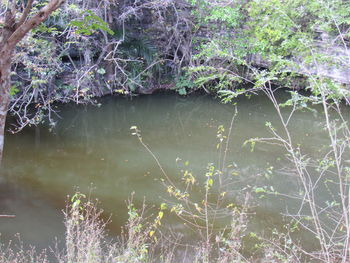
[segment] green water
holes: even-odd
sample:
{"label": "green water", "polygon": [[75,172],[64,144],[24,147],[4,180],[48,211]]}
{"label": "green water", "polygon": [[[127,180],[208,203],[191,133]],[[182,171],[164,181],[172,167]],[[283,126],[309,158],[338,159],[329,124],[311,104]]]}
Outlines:
{"label": "green water", "polygon": [[[225,105],[208,96],[196,95],[188,97],[179,97],[173,94],[158,94],[127,99],[115,97],[105,98],[100,101],[101,107],[91,106],[59,105],[57,109],[61,118],[57,120],[57,126],[50,132],[48,126],[29,127],[17,134],[7,134],[2,173],[0,180],[0,213],[17,215],[15,219],[1,219],[0,228],[2,242],[13,239],[15,234],[20,233],[23,242],[43,248],[53,244],[55,237],[61,238],[64,232],[62,208],[64,209],[68,194],[72,194],[78,188],[81,192],[88,193],[92,191],[93,198],[98,198],[106,216],[112,215],[112,222],[109,226],[111,235],[118,235],[127,218],[126,201],[134,191],[134,202],[139,206],[144,200],[148,204],[157,206],[169,198],[165,188],[161,182],[162,175],[155,161],[139,142],[136,137],[131,135],[130,127],[135,125],[141,130],[143,139],[152,150],[168,175],[175,182],[181,182],[181,169],[191,169],[202,185],[207,164],[212,163],[217,164],[222,157],[216,147],[218,142],[217,127],[222,124],[228,131],[234,111],[234,105]],[[265,124],[267,120],[280,130],[279,119],[272,105],[264,95],[249,98],[240,98],[237,102],[238,113],[234,121],[227,154],[225,166],[233,164],[224,170],[225,190],[230,201],[239,203],[242,199],[241,189],[249,185],[249,187],[270,185],[280,192],[291,194],[298,190],[298,183],[294,176],[284,172],[283,168],[288,165],[284,157],[284,151],[276,146],[257,144],[252,153],[249,146],[242,147],[244,141],[250,138],[270,136]],[[320,151],[320,145],[327,143],[322,127],[322,112],[316,108],[319,113],[297,112],[291,124],[292,133],[308,155],[315,156]],[[259,199],[253,196],[256,214],[249,227],[255,230],[263,230],[273,227],[281,227],[283,223],[280,213],[287,210],[292,211],[296,203],[276,198]],[[167,214],[165,218],[173,229],[186,234],[186,226]],[[270,180],[265,176],[267,167],[274,167]],[[286,92],[281,91],[278,97],[282,100],[287,97]],[[192,198],[200,200],[200,192],[194,192]],[[196,238],[195,232],[185,239]],[[325,198],[329,195],[325,192],[321,199]]]}

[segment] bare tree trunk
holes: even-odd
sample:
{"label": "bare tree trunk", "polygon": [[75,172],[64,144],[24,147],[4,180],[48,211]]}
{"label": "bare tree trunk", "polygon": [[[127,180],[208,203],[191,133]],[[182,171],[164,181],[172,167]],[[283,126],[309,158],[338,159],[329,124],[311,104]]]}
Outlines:
{"label": "bare tree trunk", "polygon": [[13,52],[14,48],[8,47],[8,41],[11,36],[16,30],[15,15],[13,10],[8,10],[5,15],[5,23],[3,28],[1,32],[0,51],[0,165],[2,160],[3,154],[4,145],[5,127],[6,119],[8,108],[10,102],[11,74],[11,59]]}
{"label": "bare tree trunk", "polygon": [[8,57],[8,59],[0,58],[0,162],[1,162],[3,154],[4,141],[5,125],[8,107],[10,100],[10,79],[11,65],[11,61]]}

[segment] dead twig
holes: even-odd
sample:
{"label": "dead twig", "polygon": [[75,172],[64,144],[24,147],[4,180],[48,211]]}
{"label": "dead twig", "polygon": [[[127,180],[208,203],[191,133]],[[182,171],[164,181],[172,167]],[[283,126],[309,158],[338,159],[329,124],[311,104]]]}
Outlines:
{"label": "dead twig", "polygon": [[17,216],[13,215],[0,215],[0,218],[14,218]]}

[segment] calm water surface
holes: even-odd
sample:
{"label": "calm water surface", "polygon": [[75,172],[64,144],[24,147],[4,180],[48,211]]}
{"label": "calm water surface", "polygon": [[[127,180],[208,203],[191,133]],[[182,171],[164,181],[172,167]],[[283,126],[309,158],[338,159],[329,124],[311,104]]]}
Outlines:
{"label": "calm water surface", "polygon": [[[55,237],[62,238],[64,231],[62,210],[65,205],[68,194],[72,194],[78,187],[80,191],[87,193],[93,188],[92,195],[99,199],[106,216],[112,214],[111,235],[118,235],[121,226],[125,224],[127,216],[126,201],[134,191],[134,200],[136,204],[146,203],[158,205],[169,198],[161,181],[162,175],[152,156],[141,146],[136,137],[131,135],[130,127],[136,125],[142,132],[143,139],[150,147],[170,177],[177,182],[181,180],[181,169],[184,169],[184,162],[189,161],[188,167],[202,181],[205,175],[207,163],[217,163],[220,155],[216,147],[218,141],[216,137],[218,125],[224,125],[228,130],[234,111],[233,105],[224,105],[211,97],[198,95],[187,97],[179,97],[173,94],[157,94],[157,95],[137,97],[131,100],[123,98],[105,98],[101,100],[102,107],[88,106],[64,105],[58,106],[61,119],[57,119],[57,126],[50,132],[48,126],[29,127],[18,134],[7,134],[2,174],[0,178],[0,213],[17,215],[15,219],[1,219],[0,230],[2,242],[13,239],[15,234],[19,232],[24,242],[43,248],[53,244]],[[267,120],[280,129],[278,117],[271,104],[265,96],[256,96],[251,98],[241,98],[237,101],[238,114],[235,119],[228,149],[227,163],[236,166],[232,175],[233,168],[225,170],[225,178],[235,178],[226,187],[233,202],[240,200],[239,190],[246,186],[257,186],[272,185],[276,190],[290,194],[297,189],[297,182],[293,176],[287,175],[282,169],[286,164],[283,150],[274,146],[257,144],[253,153],[249,147],[242,147],[244,141],[250,138],[270,136],[265,126]],[[320,149],[320,145],[327,143],[325,134],[322,130],[322,114],[318,108],[319,113],[298,112],[292,123],[292,132],[307,154],[316,156]],[[294,203],[274,198],[256,200],[256,216],[250,225],[251,229],[262,230],[282,225],[281,213],[287,209],[292,210]],[[186,228],[179,222],[173,220],[169,216],[172,228],[182,230]],[[265,178],[266,168],[274,166],[273,180]],[[281,91],[279,95],[281,100],[287,98],[286,92]],[[327,192],[319,198],[327,198]]]}

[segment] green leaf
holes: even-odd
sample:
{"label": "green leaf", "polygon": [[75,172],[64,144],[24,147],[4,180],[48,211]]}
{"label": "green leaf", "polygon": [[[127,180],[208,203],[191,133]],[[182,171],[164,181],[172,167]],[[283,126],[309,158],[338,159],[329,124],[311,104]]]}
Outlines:
{"label": "green leaf", "polygon": [[176,91],[181,95],[187,95],[187,93],[186,88],[181,88]]}
{"label": "green leaf", "polygon": [[166,203],[162,203],[160,207],[161,210],[166,210],[168,206],[167,205]]}
{"label": "green leaf", "polygon": [[256,188],[255,189],[255,193],[264,193],[267,191],[265,189],[260,187],[261,188],[258,187]]}
{"label": "green leaf", "polygon": [[77,34],[90,35],[94,33],[99,30],[105,31],[111,35],[114,35],[114,33],[109,27],[108,23],[95,14],[90,10],[86,10],[82,12],[83,18],[80,20],[74,20],[70,22],[70,25],[76,27],[76,32]]}
{"label": "green leaf", "polygon": [[104,75],[106,72],[104,68],[99,68],[97,71],[98,74]]}
{"label": "green leaf", "polygon": [[20,91],[16,86],[12,86],[10,89],[10,93],[9,91],[10,95],[10,96],[14,96],[15,95]]}

